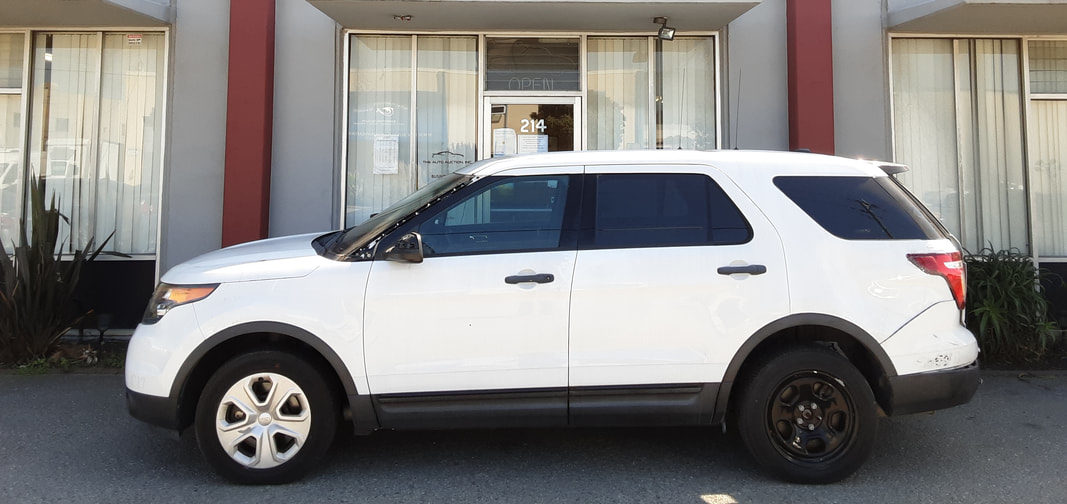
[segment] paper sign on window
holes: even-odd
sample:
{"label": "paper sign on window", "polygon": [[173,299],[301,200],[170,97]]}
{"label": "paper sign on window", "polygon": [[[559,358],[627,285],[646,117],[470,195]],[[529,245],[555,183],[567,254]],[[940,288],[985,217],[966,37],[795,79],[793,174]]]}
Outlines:
{"label": "paper sign on window", "polygon": [[548,152],[548,135],[522,135],[518,137],[518,154],[525,154],[543,152]]}
{"label": "paper sign on window", "polygon": [[517,151],[517,147],[516,130],[509,128],[497,128],[493,130],[493,157],[515,154]]}
{"label": "paper sign on window", "polygon": [[374,158],[373,174],[378,175],[384,175],[397,174],[399,167],[399,139],[398,135],[375,135],[373,152]]}

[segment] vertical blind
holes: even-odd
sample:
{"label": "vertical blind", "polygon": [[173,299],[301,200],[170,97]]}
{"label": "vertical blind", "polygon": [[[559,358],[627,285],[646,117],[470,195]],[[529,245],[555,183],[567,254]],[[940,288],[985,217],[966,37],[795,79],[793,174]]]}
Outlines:
{"label": "vertical blind", "polygon": [[60,34],[40,33],[35,36],[29,160],[32,175],[44,181],[46,201],[54,197],[60,211],[67,219],[61,221],[58,247],[64,252],[70,252],[87,242],[95,230],[93,219],[94,188],[92,183],[96,175],[98,135],[96,129],[100,95],[100,38],[98,34]]}
{"label": "vertical blind", "polygon": [[366,36],[352,36],[350,51],[347,171],[346,184],[346,226],[355,225],[367,219],[372,214],[397,201],[414,190],[414,172],[410,149],[411,134],[412,36]]}
{"label": "vertical blind", "polygon": [[1030,109],[1030,148],[1029,155],[1034,213],[1034,238],[1039,256],[1067,256],[1067,100],[1033,100]]}
{"label": "vertical blind", "polygon": [[1067,257],[1067,95],[1067,46],[1067,41],[1042,41],[1029,41],[1028,49],[1031,98],[1029,120],[1029,162],[1034,220],[1034,239],[1038,255],[1044,257]]}
{"label": "vertical blind", "polygon": [[22,200],[22,143],[21,118],[22,97],[21,93],[23,69],[24,47],[24,36],[20,34],[0,34],[0,245],[10,250],[12,245],[18,240],[18,222]]}
{"label": "vertical blind", "polygon": [[418,167],[418,188],[476,161],[477,109],[477,37],[454,37],[418,36],[417,41],[417,132],[416,155]]}
{"label": "vertical blind", "polygon": [[999,249],[1015,248],[1029,253],[1023,145],[1019,45],[1018,40],[893,39],[893,113],[896,160],[911,166],[912,171],[902,176],[902,181],[928,206],[933,210],[970,251],[976,251],[984,247]]}
{"label": "vertical blind", "polygon": [[30,144],[28,160],[33,174],[43,180],[47,198],[55,197],[60,211],[67,219],[60,224],[61,251],[69,253],[84,247],[92,237],[98,244],[114,232],[108,250],[129,254],[154,254],[156,250],[164,97],[164,35],[159,33],[39,33],[34,38]]}
{"label": "vertical blind", "polygon": [[587,41],[587,69],[588,101],[587,147],[592,150],[637,149],[648,148],[650,144],[649,131],[649,39],[642,37],[589,37]]}
{"label": "vertical blind", "polygon": [[[351,37],[350,58],[348,149],[345,226],[355,225],[433,180],[475,161],[477,126],[477,37],[356,35]],[[411,116],[413,96],[417,105],[414,125]],[[414,49],[415,68],[411,67]],[[414,97],[412,89],[413,75],[415,80]]]}
{"label": "vertical blind", "polygon": [[657,77],[662,79],[663,129],[663,149],[693,149],[708,150],[717,148],[716,115],[716,88],[714,39],[709,37],[677,37],[672,41],[663,41],[663,74]]}

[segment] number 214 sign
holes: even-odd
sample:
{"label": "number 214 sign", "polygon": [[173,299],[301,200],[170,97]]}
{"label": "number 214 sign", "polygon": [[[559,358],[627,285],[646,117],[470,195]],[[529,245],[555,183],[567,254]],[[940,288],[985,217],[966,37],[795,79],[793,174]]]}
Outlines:
{"label": "number 214 sign", "polygon": [[521,122],[520,133],[543,133],[546,129],[544,119],[522,119]]}

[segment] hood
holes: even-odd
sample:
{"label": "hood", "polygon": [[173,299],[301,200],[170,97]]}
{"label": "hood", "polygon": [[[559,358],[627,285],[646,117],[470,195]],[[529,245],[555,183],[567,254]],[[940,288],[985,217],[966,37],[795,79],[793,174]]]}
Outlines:
{"label": "hood", "polygon": [[175,266],[162,276],[162,282],[173,284],[197,284],[234,282],[291,278],[306,276],[328,260],[318,255],[312,245],[312,240],[324,233],[312,233],[300,235],[268,239],[245,243],[210,252]]}

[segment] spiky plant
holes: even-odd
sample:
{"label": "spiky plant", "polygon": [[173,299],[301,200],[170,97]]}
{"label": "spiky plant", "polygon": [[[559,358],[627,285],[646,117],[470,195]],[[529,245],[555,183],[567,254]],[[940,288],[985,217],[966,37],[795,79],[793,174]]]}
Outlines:
{"label": "spiky plant", "polygon": [[85,310],[79,309],[75,297],[82,268],[101,253],[111,236],[94,250],[91,237],[84,250],[76,250],[71,257],[64,259],[57,248],[61,220],[70,222],[59,212],[54,194],[46,208],[43,180],[30,179],[28,216],[20,220],[19,235],[22,243],[0,244],[0,362],[16,363],[42,358],[54,350],[59,338],[89,313]]}

